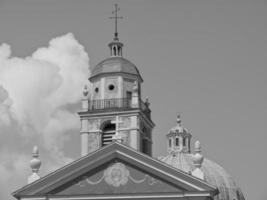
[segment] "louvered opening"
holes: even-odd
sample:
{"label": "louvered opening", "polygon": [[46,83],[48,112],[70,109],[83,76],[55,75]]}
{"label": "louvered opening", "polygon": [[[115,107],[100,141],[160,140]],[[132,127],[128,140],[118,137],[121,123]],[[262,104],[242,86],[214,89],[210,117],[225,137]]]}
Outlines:
{"label": "louvered opening", "polygon": [[116,124],[108,124],[104,127],[102,135],[102,146],[105,146],[111,143],[112,142],[112,138],[115,133],[116,126],[114,125]]}

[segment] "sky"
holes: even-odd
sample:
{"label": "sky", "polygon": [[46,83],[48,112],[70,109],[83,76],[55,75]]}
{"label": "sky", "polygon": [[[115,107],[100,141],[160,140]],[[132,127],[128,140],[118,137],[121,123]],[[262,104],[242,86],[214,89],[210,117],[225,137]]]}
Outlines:
{"label": "sky", "polygon": [[181,0],[177,1],[173,0],[74,0],[0,0],[0,140],[0,199],[13,199],[9,194],[27,183],[27,178],[31,173],[29,165],[32,147],[38,144],[42,163],[40,176],[80,157],[79,119],[76,113],[80,108],[80,101],[83,86],[90,75],[89,69],[110,55],[107,45],[113,38],[114,22],[109,19],[115,3],[119,4],[123,18],[118,25],[119,37],[125,46],[123,50],[124,57],[136,64],[144,80],[142,87],[143,99],[148,96],[151,104],[152,118],[156,125],[153,131],[153,156],[167,155],[165,136],[170,128],[176,125],[176,116],[180,112],[183,126],[191,132],[194,141],[199,140],[202,145],[202,152],[204,156],[222,165],[240,186],[246,198],[257,200],[267,199],[266,185],[267,145],[266,126],[267,120],[267,66],[267,2],[263,0]]}

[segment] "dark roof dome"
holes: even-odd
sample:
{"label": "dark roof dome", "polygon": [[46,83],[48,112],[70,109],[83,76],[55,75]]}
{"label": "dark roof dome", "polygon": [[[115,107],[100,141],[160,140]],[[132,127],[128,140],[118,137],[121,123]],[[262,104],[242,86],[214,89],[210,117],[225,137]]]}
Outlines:
{"label": "dark roof dome", "polygon": [[[204,172],[205,176],[204,180],[208,183],[212,185],[217,187],[219,191],[219,194],[213,199],[216,200],[245,200],[245,199],[241,190],[230,175],[219,165],[216,163],[204,157],[204,161],[201,168]],[[186,172],[190,173],[195,167],[193,163],[194,161],[193,154],[189,153],[185,153],[181,152],[182,153],[170,154],[166,156],[159,157],[158,159],[176,168]]]}
{"label": "dark roof dome", "polygon": [[122,57],[118,56],[114,56],[106,59],[97,64],[92,70],[92,71],[90,79],[99,75],[113,73],[111,74],[117,73],[121,73],[130,74],[138,77],[142,82],[142,78],[137,68],[133,63],[126,59]]}

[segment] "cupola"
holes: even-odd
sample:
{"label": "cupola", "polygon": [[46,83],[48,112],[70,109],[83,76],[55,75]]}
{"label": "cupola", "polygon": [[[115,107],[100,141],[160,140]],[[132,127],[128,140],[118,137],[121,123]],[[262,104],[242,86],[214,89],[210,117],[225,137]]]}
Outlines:
{"label": "cupola", "polygon": [[115,4],[115,10],[111,13],[115,15],[109,18],[111,19],[115,19],[115,27],[114,38],[112,42],[110,43],[109,44],[110,52],[111,56],[122,56],[122,51],[123,43],[119,42],[117,26],[117,20],[123,18],[118,16],[118,11],[120,10],[117,4]]}
{"label": "cupola", "polygon": [[190,153],[190,145],[191,135],[188,131],[187,129],[182,126],[180,114],[177,117],[177,124],[175,127],[171,128],[168,134],[166,135],[167,139],[167,148],[169,153],[174,153],[174,154],[179,152]]}

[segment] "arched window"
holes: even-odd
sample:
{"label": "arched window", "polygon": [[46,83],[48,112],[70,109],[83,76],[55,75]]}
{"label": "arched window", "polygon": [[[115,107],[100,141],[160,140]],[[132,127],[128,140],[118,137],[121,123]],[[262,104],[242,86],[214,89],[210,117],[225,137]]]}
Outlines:
{"label": "arched window", "polygon": [[113,55],[116,56],[117,54],[116,47],[114,45],[113,50]]}
{"label": "arched window", "polygon": [[172,141],[173,140],[169,139],[169,148],[173,147],[172,146]]}
{"label": "arched window", "polygon": [[109,124],[106,124],[102,130],[102,142],[101,140],[102,146],[105,146],[111,143],[112,142],[112,138],[114,134],[115,136],[116,125],[111,123],[107,123]]}
{"label": "arched window", "polygon": [[121,53],[121,49],[118,45],[118,54],[120,57]]}
{"label": "arched window", "polygon": [[175,139],[176,146],[179,146],[179,138],[178,137],[176,138]]}

